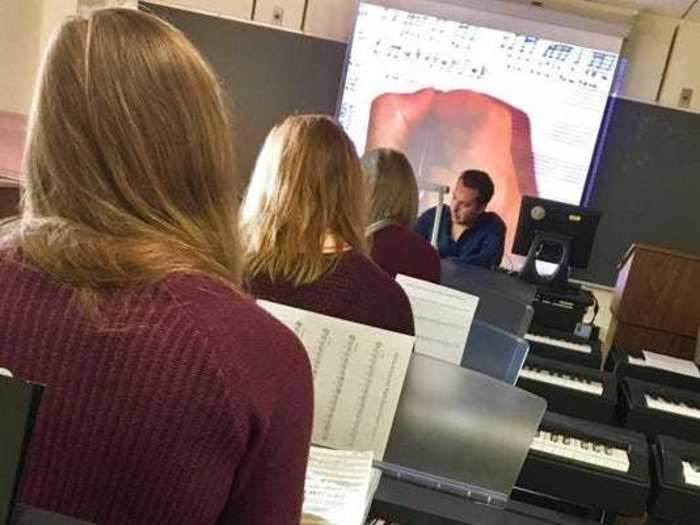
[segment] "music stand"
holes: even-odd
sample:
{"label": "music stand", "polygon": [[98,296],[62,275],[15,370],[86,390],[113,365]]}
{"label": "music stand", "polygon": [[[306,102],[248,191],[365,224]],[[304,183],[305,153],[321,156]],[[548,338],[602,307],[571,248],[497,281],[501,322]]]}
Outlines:
{"label": "music stand", "polygon": [[16,494],[36,415],[43,392],[43,386],[13,378],[0,375],[0,524],[9,524],[13,512]]}

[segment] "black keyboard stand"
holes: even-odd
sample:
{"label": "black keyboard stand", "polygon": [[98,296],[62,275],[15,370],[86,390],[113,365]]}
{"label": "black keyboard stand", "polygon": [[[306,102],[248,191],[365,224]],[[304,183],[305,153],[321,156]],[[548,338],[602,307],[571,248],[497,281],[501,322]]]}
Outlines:
{"label": "black keyboard stand", "polygon": [[596,303],[592,292],[585,290],[578,285],[567,284],[566,286],[556,285],[544,285],[538,286],[536,299],[533,305],[535,311],[532,323],[533,331],[540,330],[554,330],[573,335],[577,325],[582,322],[589,308]]}

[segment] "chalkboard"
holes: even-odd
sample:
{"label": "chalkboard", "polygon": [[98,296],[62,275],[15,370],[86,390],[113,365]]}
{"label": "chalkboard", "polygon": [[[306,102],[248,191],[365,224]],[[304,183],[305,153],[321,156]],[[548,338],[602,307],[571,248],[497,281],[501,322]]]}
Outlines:
{"label": "chalkboard", "polygon": [[[617,264],[632,243],[656,244],[694,253],[700,252],[700,115],[622,99],[614,99],[611,104],[609,128],[601,149],[601,158],[595,175],[589,205],[603,212],[589,268],[575,273],[577,278],[608,285],[614,284]],[[168,20],[183,31],[200,48],[224,81],[237,113],[236,132],[240,172],[245,182],[267,132],[277,122],[293,112],[316,112],[334,114],[347,50],[345,44],[247,23],[146,4],[151,11]]]}
{"label": "chalkboard", "polygon": [[346,47],[344,43],[311,37],[283,30],[141,2],[140,7],[166,20],[185,33],[209,61],[223,82],[233,106],[235,121],[235,137],[239,173],[243,183],[247,181],[264,138],[273,126],[291,113],[314,113],[335,114],[340,83],[344,65]]}
{"label": "chalkboard", "polygon": [[589,268],[576,274],[578,278],[603,284],[614,284],[616,265],[633,242],[665,246],[695,254],[700,254],[700,115],[624,99],[614,99],[610,124],[602,150],[602,157],[593,184],[590,206],[603,212]]}

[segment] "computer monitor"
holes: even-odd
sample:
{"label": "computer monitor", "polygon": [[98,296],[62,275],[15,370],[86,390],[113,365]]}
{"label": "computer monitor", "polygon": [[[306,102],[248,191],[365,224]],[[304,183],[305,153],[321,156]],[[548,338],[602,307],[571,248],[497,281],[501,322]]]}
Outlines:
{"label": "computer monitor", "polygon": [[[520,273],[521,279],[539,284],[567,285],[569,266],[585,269],[588,265],[597,228],[601,217],[601,212],[578,206],[524,195],[521,204],[518,225],[512,251],[516,254],[528,256]],[[537,260],[558,264],[557,268],[551,275],[541,275],[537,268]]]}

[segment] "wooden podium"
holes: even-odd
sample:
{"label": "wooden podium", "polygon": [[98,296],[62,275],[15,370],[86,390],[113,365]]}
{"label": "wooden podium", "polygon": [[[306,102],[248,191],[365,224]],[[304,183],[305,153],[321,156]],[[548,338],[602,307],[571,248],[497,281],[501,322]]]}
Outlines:
{"label": "wooden podium", "polygon": [[619,265],[615,293],[611,306],[613,317],[608,340],[618,349],[624,351],[647,350],[691,360],[695,357],[696,341],[700,324],[700,256],[695,256],[668,249],[646,245],[632,245]]}

